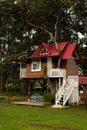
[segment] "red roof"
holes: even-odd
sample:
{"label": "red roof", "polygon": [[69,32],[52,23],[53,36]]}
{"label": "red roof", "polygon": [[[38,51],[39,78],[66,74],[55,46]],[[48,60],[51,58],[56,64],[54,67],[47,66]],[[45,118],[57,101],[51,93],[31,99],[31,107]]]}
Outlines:
{"label": "red roof", "polygon": [[75,49],[76,45],[75,43],[71,44],[68,44],[62,55],[62,59],[66,59],[70,58],[72,54]]}
{"label": "red roof", "polygon": [[[59,55],[57,51],[56,52],[55,44],[52,44],[42,43],[35,51],[30,58],[36,58],[43,57],[54,56],[58,56]],[[58,43],[60,50],[62,53],[62,59],[66,59],[70,58],[76,46],[76,43],[70,44],[66,42],[61,42],[59,43]],[[43,55],[40,54],[41,50],[44,46],[45,48],[48,52],[47,54],[43,54]]]}
{"label": "red roof", "polygon": [[79,84],[87,84],[87,76],[80,76],[79,79]]}

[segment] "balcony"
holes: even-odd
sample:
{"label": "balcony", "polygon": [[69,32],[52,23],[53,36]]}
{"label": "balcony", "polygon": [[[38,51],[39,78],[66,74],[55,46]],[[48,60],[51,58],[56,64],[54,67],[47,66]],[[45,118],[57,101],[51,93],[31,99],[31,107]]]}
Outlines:
{"label": "balcony", "polygon": [[20,77],[23,78],[21,77],[26,77],[26,68],[22,68],[21,70],[20,68]]}
{"label": "balcony", "polygon": [[51,69],[47,71],[47,76],[50,78],[62,77],[65,78],[66,76],[66,70],[64,69],[57,68],[55,69]]}

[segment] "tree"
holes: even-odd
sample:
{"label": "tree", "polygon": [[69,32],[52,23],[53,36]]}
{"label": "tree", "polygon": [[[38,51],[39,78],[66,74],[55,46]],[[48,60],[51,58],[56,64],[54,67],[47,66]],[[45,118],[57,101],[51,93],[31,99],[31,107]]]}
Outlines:
{"label": "tree", "polygon": [[[83,34],[85,33],[84,24],[84,17],[83,15],[85,8],[84,0],[76,0],[78,1],[70,0],[65,1],[63,0],[37,0],[39,1],[33,0],[6,0],[1,0],[0,3],[0,52],[0,62],[1,70],[3,70],[5,64],[9,66],[2,72],[6,73],[9,67],[9,73],[10,71],[9,63],[14,64],[10,61],[13,59],[16,59],[20,57],[24,57],[29,55],[33,52],[31,48],[33,48],[38,45],[43,41],[51,43],[54,42],[66,41],[73,42],[77,42],[78,40],[78,32],[80,32]],[[35,25],[40,27],[38,28],[30,25],[29,22]],[[57,47],[57,51],[59,51],[58,49]],[[9,76],[6,77],[9,78]]]}
{"label": "tree", "polygon": [[[54,42],[55,44],[56,49],[59,55],[58,63],[58,67],[60,67],[61,59],[61,54],[57,42],[62,40],[62,37],[64,40],[64,36],[69,42],[77,41],[78,37],[78,32],[84,33],[85,29],[84,31],[83,23],[84,25],[83,19],[84,17],[82,16],[84,11],[84,1],[82,0],[80,2],[78,1],[66,1],[66,2],[62,0],[58,1],[54,0],[46,1],[46,3],[43,2],[45,1],[41,1],[39,0],[38,2],[34,3],[34,6],[32,3],[32,9],[33,7],[35,11],[34,12],[30,10],[30,12],[33,12],[32,16],[33,14],[34,18],[35,18],[36,15],[37,19],[29,18],[27,20],[28,24],[34,27],[35,31],[37,29],[39,29],[43,31],[49,35],[50,37],[51,42]],[[44,22],[45,16],[46,18],[48,17],[47,21]],[[62,35],[61,31],[62,33],[63,31],[63,37]],[[68,35],[64,35],[64,33],[66,34]],[[40,17],[40,18],[37,17],[41,16]],[[51,26],[49,24],[50,22]],[[52,7],[54,8],[49,8]],[[40,14],[42,13],[43,15]],[[82,4],[82,6],[80,5]],[[38,20],[39,18],[39,22]],[[81,9],[80,7],[81,6]]]}
{"label": "tree", "polygon": [[[58,40],[59,36],[58,38],[58,31],[60,34],[62,30],[63,31],[65,32],[65,29],[68,35],[66,37],[68,41],[69,39],[69,42],[73,41],[73,38],[75,41],[75,39],[77,40],[78,39],[77,34],[78,36],[78,32],[84,33],[83,23],[83,19],[82,14],[84,10],[83,11],[84,7],[83,9],[84,6],[82,6],[82,13],[81,11],[80,16],[78,12],[81,10],[78,11],[76,10],[78,6],[80,10],[79,4],[80,6],[80,4],[79,0],[76,4],[76,2],[72,2],[68,1],[69,2],[60,1],[60,3],[59,3],[55,1],[54,2],[52,1],[47,1],[46,5],[47,4],[50,5],[50,2],[52,7],[55,3],[55,7],[51,9],[55,9],[55,10],[51,10],[47,11],[49,12],[48,19],[49,17],[49,16],[54,19],[51,19],[57,22],[54,22],[50,20],[51,21],[51,26],[54,27],[49,29],[49,26],[46,21],[46,24],[42,23],[44,22],[43,19],[43,15],[41,20],[41,17],[40,17],[40,21],[36,22],[38,21],[30,20],[32,21],[28,20],[27,20],[29,24],[30,25],[34,27],[42,30],[46,33],[49,34],[51,41],[55,43],[55,46],[57,51],[59,55],[58,60],[58,67],[60,67],[61,59],[61,55],[58,44],[57,43],[59,39]],[[68,25],[63,24],[64,29],[61,28],[60,31],[58,27],[59,27],[60,23],[61,23],[64,22]],[[42,11],[44,11],[43,5],[45,7],[47,6],[43,4],[42,3],[42,7],[41,5],[38,6],[41,6]],[[38,13],[37,9],[36,11],[37,11],[35,15],[40,16],[40,12]],[[61,7],[60,5],[59,10],[57,10],[58,6],[58,4],[59,6],[61,2]],[[61,19],[63,15],[64,17],[64,19],[60,20],[60,17]],[[52,24],[53,22],[55,26],[55,28]],[[70,35],[71,31],[73,34]],[[62,37],[59,34],[60,38]],[[82,18],[82,20],[81,20],[80,18]],[[80,19],[80,23],[79,20],[79,18]],[[82,0],[81,3],[83,2]],[[78,24],[79,26],[76,25]],[[77,7],[76,5],[77,3]],[[48,5],[47,7],[49,7]],[[56,10],[56,12],[54,11]],[[44,16],[45,18],[45,15]],[[40,22],[41,21],[41,24]],[[52,31],[49,31],[50,30]],[[52,89],[52,86],[51,87]]]}

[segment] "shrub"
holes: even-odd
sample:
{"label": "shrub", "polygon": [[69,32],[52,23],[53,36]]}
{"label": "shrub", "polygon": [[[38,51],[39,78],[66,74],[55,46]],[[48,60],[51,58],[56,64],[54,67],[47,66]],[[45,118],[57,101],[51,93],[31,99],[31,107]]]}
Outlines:
{"label": "shrub", "polygon": [[47,92],[44,94],[45,106],[49,106],[53,104],[54,104],[55,100],[55,95],[53,95],[49,92]]}

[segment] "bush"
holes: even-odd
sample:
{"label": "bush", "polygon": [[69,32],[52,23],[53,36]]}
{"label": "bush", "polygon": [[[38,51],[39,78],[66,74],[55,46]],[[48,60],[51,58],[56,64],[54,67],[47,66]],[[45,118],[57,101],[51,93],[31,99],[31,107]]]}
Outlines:
{"label": "bush", "polygon": [[49,92],[47,92],[44,94],[45,106],[49,106],[54,104],[55,100],[55,95],[53,95]]}
{"label": "bush", "polygon": [[15,84],[16,85],[7,85],[5,86],[5,90],[7,94],[12,94],[10,95],[15,94],[23,94],[21,87],[19,85]]}

